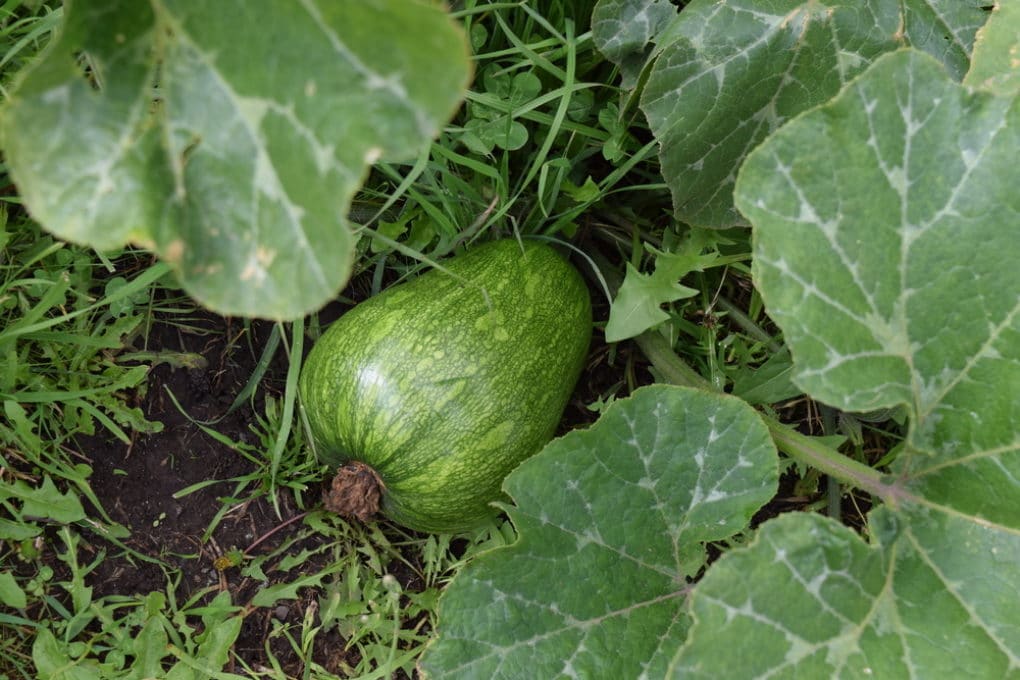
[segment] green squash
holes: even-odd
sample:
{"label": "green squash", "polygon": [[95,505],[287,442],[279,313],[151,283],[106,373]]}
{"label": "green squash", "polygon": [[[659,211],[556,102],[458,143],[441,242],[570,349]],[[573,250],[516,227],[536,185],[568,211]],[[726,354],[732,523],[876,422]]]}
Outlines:
{"label": "green squash", "polygon": [[300,378],[301,399],[320,459],[340,469],[326,498],[326,506],[344,515],[368,518],[378,510],[395,521],[415,530],[451,532],[470,529],[495,513],[492,503],[502,499],[500,487],[506,474],[545,445],[554,433],[586,359],[592,324],[589,293],[579,273],[550,246],[536,241],[503,240],[486,243],[440,263],[447,270],[435,269],[362,302],[331,325],[309,353]]}

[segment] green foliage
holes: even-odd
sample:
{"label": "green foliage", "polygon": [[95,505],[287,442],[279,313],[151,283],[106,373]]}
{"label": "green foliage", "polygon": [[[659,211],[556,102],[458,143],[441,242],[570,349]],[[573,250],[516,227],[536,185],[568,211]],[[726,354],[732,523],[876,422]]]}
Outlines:
{"label": "green foliage", "polygon": [[671,26],[679,20],[676,8],[669,0],[602,0],[597,4],[593,17],[593,36],[599,49],[606,58],[619,65],[623,78],[622,86],[632,88],[637,84],[638,76],[645,68],[655,50],[655,43],[668,45]]}
{"label": "green foliage", "polygon": [[[202,606],[193,601],[178,609],[162,593],[154,592],[140,599],[126,598],[91,603],[86,618],[64,624],[54,622],[37,630],[31,653],[39,680],[96,680],[161,677],[171,680],[238,679],[243,676],[222,672],[230,650],[240,631],[243,618],[226,593],[221,593]],[[96,626],[103,656],[101,661],[87,643],[74,639],[88,622]]]}
{"label": "green foliage", "polygon": [[[986,18],[979,2],[942,2],[883,0],[854,1],[754,0],[696,0],[670,21],[664,17],[668,4],[644,0],[603,0],[594,34],[608,57],[630,65],[635,55],[647,53],[644,42],[659,42],[655,61],[641,97],[641,106],[661,147],[662,172],[672,192],[676,218],[698,226],[721,227],[747,223],[732,205],[732,190],[742,159],[774,130],[800,112],[827,100],[878,56],[904,45],[914,44],[939,56],[959,78],[966,70],[975,31]],[[632,15],[646,17],[646,22],[635,21]]]}
{"label": "green foliage", "polygon": [[[910,48],[879,57],[858,77],[847,81],[835,98],[783,125],[747,156],[736,181],[736,206],[754,228],[754,281],[792,354],[792,368],[778,366],[761,383],[774,397],[788,388],[767,383],[787,371],[797,387],[842,409],[905,408],[909,436],[884,475],[766,419],[773,438],[783,453],[871,494],[875,506],[864,529],[871,543],[832,519],[804,513],[765,522],[745,547],[730,548],[690,590],[689,607],[652,625],[619,597],[655,581],[631,574],[626,560],[607,561],[594,575],[582,567],[587,540],[616,546],[617,557],[632,554],[601,537],[613,535],[637,542],[654,531],[653,512],[601,511],[628,496],[603,481],[597,495],[547,491],[580,488],[590,476],[610,475],[622,484],[634,437],[598,434],[616,420],[612,405],[592,430],[558,440],[508,478],[506,488],[516,502],[508,511],[520,530],[519,543],[478,560],[458,576],[444,601],[440,638],[424,662],[436,677],[519,677],[522,666],[549,677],[612,668],[614,677],[955,677],[964,672],[986,677],[1013,677],[1020,657],[1020,632],[1001,592],[1020,592],[1020,530],[1015,385],[1020,385],[1019,243],[1009,229],[1020,209],[1008,170],[1020,147],[1020,104],[1002,83],[1002,52],[978,53],[974,65],[983,82],[1004,94],[966,89],[952,79],[961,75],[955,50],[935,50],[947,63]],[[679,436],[676,461],[721,458],[698,437]],[[713,21],[739,4],[719,3],[689,49],[712,58]],[[683,430],[683,418],[644,407],[649,429],[663,436]],[[573,438],[589,434],[601,453],[580,457],[584,465],[564,465]],[[663,486],[678,495],[695,496],[702,479],[672,479],[667,472]],[[628,618],[640,635],[601,635],[618,614]],[[739,67],[777,73],[769,58],[746,54]],[[949,32],[954,39],[970,31],[959,6],[944,16],[961,22]],[[705,422],[721,411],[707,401],[687,411]],[[657,595],[671,601],[688,593],[674,580]],[[649,353],[666,380],[674,377],[668,357]],[[729,494],[749,493],[761,487],[744,478]],[[909,25],[923,16],[907,3],[904,15]],[[695,22],[703,5],[693,2],[686,10]],[[708,79],[713,70],[706,66],[692,72]],[[921,43],[915,22],[906,34]]]}
{"label": "green foliage", "polygon": [[[1020,114],[1014,98],[969,91],[951,81],[935,61],[909,49],[886,56],[830,103],[787,126],[745,162],[738,185],[738,206],[756,227],[755,279],[774,320],[782,327],[797,366],[795,382],[820,400],[855,412],[907,403],[914,425],[910,442],[920,451],[952,453],[952,449],[996,450],[1013,440],[1008,425],[1016,415],[1011,400],[1001,400],[1020,379],[1015,362],[1016,299],[999,293],[1020,288],[1020,276],[1014,266],[1016,236],[1003,228],[1020,209],[1007,168],[1020,142]],[[958,265],[980,260],[980,269]]]}
{"label": "green foliage", "polygon": [[[479,553],[508,543],[513,537],[508,525],[492,524],[462,538],[460,546],[452,546],[450,535],[411,536],[376,525],[355,525],[320,511],[306,516],[307,529],[271,551],[248,559],[241,568],[244,576],[263,582],[276,581],[257,594],[251,605],[289,607],[301,601],[314,601],[305,620],[296,624],[273,620],[270,638],[288,641],[314,677],[332,677],[311,654],[317,644],[337,645],[331,635],[340,634],[342,642],[345,661],[339,665],[345,677],[360,677],[374,673],[413,672],[415,661],[431,638],[427,631],[435,627],[435,611],[439,593],[452,573]],[[424,583],[422,589],[404,589],[393,574],[410,570]],[[299,548],[312,538],[313,548]],[[414,563],[406,556],[416,556]]]}
{"label": "green foliage", "polygon": [[60,523],[70,523],[84,519],[85,513],[77,496],[71,492],[62,493],[57,490],[51,478],[46,476],[39,487],[33,488],[20,479],[9,485],[5,483],[0,488],[0,500],[14,499],[21,502],[21,517],[42,520],[50,520]]}
{"label": "green foliage", "polygon": [[[783,551],[782,576],[766,577],[768,599],[755,584],[739,592],[740,577],[724,569],[699,586],[693,599],[697,621],[678,667],[711,678],[727,672],[718,663],[754,672],[842,675],[871,671],[880,676],[936,677],[956,665],[987,677],[1006,677],[1020,650],[1020,637],[995,591],[1020,592],[1020,571],[1006,566],[1019,560],[1017,496],[1016,400],[1001,399],[1020,383],[1020,326],[1016,297],[998,292],[1020,289],[1014,261],[1020,254],[1016,239],[1000,229],[1020,208],[1003,170],[1020,147],[1020,106],[1017,99],[969,91],[952,82],[934,59],[909,49],[884,57],[833,101],[783,128],[747,159],[737,186],[737,204],[757,228],[756,280],[795,357],[795,382],[820,399],[850,410],[906,405],[911,426],[907,447],[889,469],[895,480],[885,503],[868,518],[873,548],[830,522],[786,522],[735,559],[747,562],[738,571],[761,571]],[[795,609],[770,609],[769,598],[816,603],[836,610],[825,624],[816,623],[810,632],[793,627],[807,619]],[[719,657],[713,648],[750,636],[769,641],[755,658]],[[861,556],[837,567],[835,555]],[[952,263],[983,262],[979,271]],[[919,639],[943,639],[935,648]],[[949,633],[963,623],[968,634]],[[912,614],[923,599],[924,613]]]}
{"label": "green foliage", "polygon": [[1017,47],[1020,42],[1020,5],[1013,2],[998,2],[987,22],[978,32],[974,47],[973,67],[967,73],[964,79],[964,83],[971,86],[1006,93],[1020,89],[1020,69],[1016,63]]}
{"label": "green foliage", "polygon": [[150,247],[174,267],[184,288],[207,306],[225,313],[293,319],[322,305],[347,282],[354,241],[342,218],[368,165],[380,159],[404,160],[436,133],[457,105],[469,73],[462,36],[441,10],[430,4],[388,0],[378,3],[305,3],[299,11],[283,2],[158,3],[158,9],[129,0],[103,3],[67,2],[61,34],[23,76],[9,99],[3,121],[7,160],[22,197],[35,218],[58,236],[106,250],[132,241]]}
{"label": "green foliage", "polygon": [[[470,107],[470,118],[464,127],[461,140],[472,152],[482,155],[489,154],[495,146],[508,151],[514,151],[524,146],[528,139],[528,132],[525,126],[511,117],[511,112],[534,99],[541,91],[541,80],[530,71],[513,75],[491,68],[481,75],[485,91],[474,99]],[[500,100],[500,108],[490,108],[483,103],[491,98]]]}
{"label": "green foliage", "polygon": [[720,257],[717,241],[722,240],[710,231],[699,229],[691,229],[684,239],[677,239],[667,232],[664,237],[665,250],[659,250],[649,246],[644,247],[654,255],[655,263],[653,274],[644,274],[628,262],[624,279],[611,305],[609,318],[605,331],[607,342],[615,342],[635,336],[668,320],[671,316],[661,309],[661,305],[697,295],[699,291],[677,283],[684,277],[693,272],[730,263],[732,259]]}
{"label": "green foliage", "polygon": [[526,667],[534,677],[634,677],[640,667],[648,677],[661,677],[690,623],[684,611],[685,582],[705,565],[704,542],[728,538],[744,529],[753,513],[774,495],[778,478],[775,451],[764,426],[750,407],[736,399],[683,388],[652,385],[610,405],[592,429],[572,433],[551,443],[541,454],[525,462],[506,479],[505,488],[516,504],[508,510],[522,538],[511,547],[480,557],[461,572],[444,597],[439,640],[429,650],[422,664],[433,678],[514,678]]}
{"label": "green foliage", "polygon": [[[116,394],[142,385],[146,370],[144,366],[122,366],[110,357],[144,331],[149,311],[147,304],[151,287],[162,272],[152,269],[129,284],[122,276],[116,285],[102,282],[87,251],[71,248],[39,233],[34,226],[19,224],[5,234],[4,257],[0,267],[0,309],[4,322],[0,330],[0,354],[5,358],[0,378],[0,398],[5,400],[8,418],[26,440],[46,432],[54,414],[45,412],[46,405],[61,405],[59,431],[94,433],[97,422],[126,442],[125,426],[148,432],[161,426],[146,422],[138,408],[128,408]],[[31,412],[17,404],[37,404]]]}
{"label": "green foliage", "polygon": [[902,32],[905,36],[908,44],[937,58],[945,67],[951,78],[959,82],[968,71],[976,32],[988,19],[987,13],[993,5],[986,0],[908,0],[899,4],[902,20]]}
{"label": "green foliage", "polygon": [[[102,523],[89,519],[87,525],[109,538],[124,537],[124,529],[107,518],[87,482],[92,467],[82,462],[69,460],[63,449],[78,436],[106,432],[128,443],[128,432],[158,432],[163,424],[148,421],[137,406],[129,404],[129,396],[144,393],[147,366],[122,364],[118,355],[143,335],[150,319],[153,289],[166,270],[158,267],[112,283],[102,280],[103,271],[87,251],[54,241],[28,222],[5,223],[0,254],[0,354],[3,358],[0,385],[3,415],[0,426],[0,512],[0,550],[9,555],[31,555],[36,549],[30,540],[41,535],[46,525],[85,523],[84,497],[104,515]],[[119,262],[127,272],[136,267],[138,262],[129,253]]]}
{"label": "green foliage", "polygon": [[[422,167],[411,169],[387,162],[397,156],[384,156],[377,173],[364,193],[359,208],[387,206],[378,214],[395,225],[374,242],[371,251],[358,249],[368,262],[377,253],[381,265],[404,267],[390,258],[394,250],[384,237],[397,238],[417,250],[437,245],[446,250],[462,238],[466,228],[491,204],[495,190],[510,199],[505,206],[524,218],[533,230],[550,214],[564,213],[565,225],[586,206],[599,200],[607,188],[585,186],[586,175],[566,173],[567,168],[585,155],[600,150],[600,141],[609,134],[598,127],[597,114],[611,96],[611,92],[602,93],[598,100],[577,93],[594,86],[569,83],[555,97],[521,103],[527,121],[528,141],[519,160],[507,158],[489,167],[490,158],[463,154],[463,147],[455,150],[457,132],[452,132]],[[37,564],[32,561],[48,555],[45,543],[32,543],[54,519],[43,516],[36,520],[22,516],[20,499],[10,497],[2,506],[13,514],[1,524],[9,536],[4,557],[21,557],[18,569],[3,576],[3,594],[20,605],[19,590],[25,594],[31,617],[43,618],[45,631],[35,636],[36,624],[33,620],[9,618],[4,611],[4,635],[0,651],[0,665],[17,669],[19,677],[36,677],[42,672],[98,673],[103,677],[147,677],[165,674],[171,668],[182,675],[188,669],[199,677],[223,677],[222,653],[231,645],[236,616],[227,613],[208,622],[208,626],[223,628],[223,636],[206,635],[200,611],[209,604],[209,593],[200,593],[183,605],[175,603],[175,592],[180,585],[171,580],[164,593],[156,592],[145,598],[82,599],[91,571],[81,570],[72,590],[82,603],[106,617],[100,625],[96,619],[77,619],[90,630],[82,636],[76,622],[72,628],[65,628],[65,621],[75,613],[61,609],[61,586],[56,586],[56,597],[47,590],[55,581],[42,565],[38,580],[25,575]],[[123,400],[144,383],[146,369],[131,364],[169,363],[175,367],[196,366],[200,356],[148,351],[143,340],[158,304],[150,291],[154,281],[163,281],[169,268],[161,264],[147,271],[117,266],[118,271],[96,277],[102,286],[74,299],[75,306],[67,318],[56,319],[72,308],[53,292],[47,303],[57,305],[24,322],[8,319],[0,328],[4,340],[13,340],[21,351],[34,351],[51,340],[43,333],[67,330],[64,340],[96,350],[94,355],[110,362],[110,371],[90,375],[95,381],[74,388],[80,399],[95,408],[87,412],[93,416],[92,422],[79,417],[64,424],[62,416],[73,409],[57,402],[9,402],[11,411],[25,418],[12,422],[20,433],[47,433],[54,436],[52,441],[33,439],[31,443],[48,445],[52,460],[39,455],[24,463],[27,468],[40,459],[45,461],[52,474],[23,480],[30,488],[23,493],[53,500],[76,498],[90,516],[99,505],[88,486],[88,467],[68,465],[59,444],[73,434],[64,429],[65,424],[96,423],[125,438],[159,424],[148,425],[140,416],[132,420]],[[330,623],[324,627],[313,616],[297,624],[273,622],[275,635],[289,641],[314,677],[327,677],[313,654],[317,638],[340,628],[348,636],[355,665],[347,669],[351,674],[379,673],[402,668],[409,673],[426,640],[440,588],[459,565],[479,550],[508,542],[495,528],[481,532],[478,542],[451,544],[451,536],[405,538],[400,546],[388,545],[385,558],[372,558],[370,568],[360,567],[358,597],[362,608],[354,613],[328,611],[322,619]],[[282,492],[297,495],[299,504],[322,474],[304,454],[300,428],[294,428],[294,391],[289,383],[281,401],[267,400],[264,414],[253,427],[256,442],[221,440],[252,462],[254,472],[241,478],[229,480],[221,509],[211,520],[204,539],[208,538],[230,508],[267,494],[275,503]],[[578,42],[573,32],[562,33],[565,16],[555,19],[558,30],[538,15],[525,16],[501,10],[507,17],[505,23],[486,18],[487,47],[502,52],[485,60],[509,65],[526,63],[528,59],[551,69],[552,76],[564,79],[574,78],[578,55],[595,55],[589,41]],[[276,573],[266,556],[253,556],[233,548],[228,561],[257,579],[261,571],[269,571],[281,587],[269,592],[284,596],[276,602],[288,602],[288,596],[308,597],[317,582],[324,591],[350,593],[355,591],[334,584],[335,573],[297,573],[309,563],[299,555],[289,556]],[[102,49],[83,52],[65,80],[90,105],[76,108],[95,121],[113,87],[106,64],[100,59]],[[78,40],[102,42],[103,36],[116,38],[113,25],[92,24],[97,30],[84,35],[71,29],[84,17],[94,20],[93,7],[80,3],[69,7],[69,12],[74,12],[61,39],[35,68],[44,70],[61,61],[66,65],[68,47]],[[35,226],[19,221],[16,228],[5,234],[4,243],[18,244],[20,239],[39,241],[40,251],[51,246],[61,258],[66,251],[80,252],[81,265],[93,276],[112,263],[105,256],[63,245],[41,236]],[[429,585],[423,592],[394,590],[395,581],[384,571],[398,551],[409,555],[422,554],[422,580]],[[103,129],[111,133],[111,137],[82,133],[82,120],[74,139],[56,146],[73,151],[109,140],[119,131],[130,130],[131,121],[118,121],[114,116]],[[32,302],[54,287],[43,278],[61,284],[61,270],[69,263],[63,262],[38,268],[38,281],[25,281]],[[52,187],[72,173],[80,157],[60,167],[67,159],[52,154],[50,167],[40,170],[40,181]],[[348,569],[368,553],[369,539],[364,535],[345,535],[338,541],[352,549],[339,560]],[[117,345],[101,346],[91,340],[83,340],[107,321],[101,316],[107,312],[122,324],[119,334],[111,329],[109,337],[118,339]],[[281,325],[275,337],[295,356],[300,356],[303,325],[297,323],[291,333]],[[45,135],[20,140],[27,154],[44,153],[55,135],[64,134],[58,124]],[[64,13],[57,11],[51,19],[26,16],[23,25],[37,37],[54,28]],[[32,365],[2,363],[8,374],[47,375],[49,363],[43,359]],[[103,533],[109,538],[123,537],[123,529],[86,517],[77,521]],[[53,363],[54,381],[44,396],[48,398],[66,391],[64,381],[73,373],[60,373],[61,365]],[[301,51],[302,74],[319,70],[308,57],[306,35],[288,45]],[[569,152],[570,163],[549,154],[562,152],[558,144],[576,135],[586,143],[574,145]],[[174,325],[187,324],[190,307],[167,310],[166,322]],[[137,67],[139,62],[152,63],[155,54],[136,55],[138,60],[127,59],[116,63],[118,67]],[[585,14],[583,3],[564,3],[563,12],[579,19]],[[186,172],[192,172],[192,161],[201,160],[198,146],[186,146]],[[423,77],[412,82],[417,87],[430,89],[427,95],[440,94],[435,88],[436,78]],[[8,51],[9,64],[27,62],[32,50]],[[119,374],[112,369],[123,365],[132,367],[132,384],[117,381]],[[17,123],[18,133],[47,118],[27,115]],[[153,134],[143,127],[138,148],[159,151],[160,144],[144,147]],[[231,49],[248,49],[244,41],[235,40],[239,24],[231,23]],[[536,204],[521,196],[538,186],[543,200]],[[164,114],[174,111],[167,98],[167,110],[153,110],[154,122],[168,121]],[[343,197],[332,193],[325,198],[335,203],[336,213],[343,213]],[[204,95],[192,97],[181,106],[205,107]],[[327,530],[322,523],[315,525],[319,538],[337,533],[336,527]],[[328,92],[346,102],[357,103],[349,91]],[[421,33],[421,25],[410,31],[395,27],[391,29],[402,37]],[[176,6],[168,6],[157,21],[175,17]],[[159,173],[152,175],[140,171],[135,179],[147,181],[159,180]],[[74,205],[47,205],[48,209],[65,209],[74,218]],[[223,26],[212,21],[200,29],[215,33]],[[371,49],[378,51],[377,37],[384,31],[367,31],[373,38]],[[130,220],[112,219],[104,224],[128,227]],[[622,127],[615,128],[622,145],[630,144]],[[187,82],[180,78],[167,88],[185,89]],[[171,71],[179,76],[188,64],[182,61]],[[30,650],[34,641],[39,668],[34,667]],[[184,53],[187,45],[172,45],[175,56]],[[218,132],[226,132],[220,121],[208,119]],[[7,108],[5,124],[13,128],[11,108]],[[316,246],[316,253],[329,258],[328,248]],[[416,627],[400,632],[408,617]],[[141,88],[131,93],[136,103],[142,98]],[[245,55],[248,65],[266,62]],[[204,425],[205,432],[216,435],[215,425]],[[183,138],[170,140],[178,147],[189,141]],[[198,185],[208,180],[207,173],[195,179]],[[456,79],[458,73],[450,72],[438,76]],[[128,197],[135,201],[150,198],[139,194]],[[426,30],[437,40],[445,33]],[[21,384],[11,379],[7,384],[11,390]],[[26,44],[34,48],[42,47],[42,40]],[[277,347],[267,350],[267,365]],[[247,669],[251,674],[269,672],[264,669]],[[180,273],[181,281],[190,286],[185,273]],[[184,497],[199,485],[178,493]],[[283,43],[274,43],[273,49],[289,47]],[[109,389],[108,402],[98,402]],[[101,46],[116,51],[116,44],[105,44]],[[80,189],[83,185],[70,182],[72,189]],[[583,187],[583,193],[570,191],[574,187]],[[516,65],[509,72],[512,76],[520,70]],[[79,542],[69,554],[80,552]],[[417,66],[426,61],[413,56]],[[131,325],[140,314],[141,325]],[[284,671],[277,666],[274,671],[283,677]],[[104,160],[114,157],[98,151]],[[72,272],[70,290],[76,289]],[[31,81],[35,76],[27,75],[21,81]],[[505,211],[494,218],[504,221]],[[232,79],[234,85],[248,76]],[[10,298],[4,298],[5,304],[14,305]],[[295,372],[301,361],[292,362]],[[295,82],[305,85],[305,76]],[[18,443],[16,450],[29,449]],[[528,176],[522,182],[518,172]],[[360,116],[356,122],[371,120]],[[442,49],[457,46],[455,41]],[[480,223],[474,228],[490,228]],[[502,532],[513,534],[507,526]],[[281,576],[292,581],[279,582]],[[88,91],[95,86],[103,91]],[[96,412],[107,418],[102,422]],[[309,185],[302,176],[304,189]],[[78,217],[89,213],[79,210]],[[543,70],[543,79],[551,73]],[[49,422],[44,430],[39,424]],[[154,597],[164,604],[153,603]]]}
{"label": "green foliage", "polygon": [[784,349],[772,355],[759,366],[754,368],[742,367],[735,369],[732,376],[733,382],[732,393],[751,404],[775,404],[797,396],[803,392],[792,381],[793,364],[788,350]]}
{"label": "green foliage", "polygon": [[617,342],[637,335],[669,318],[669,315],[660,308],[662,304],[697,295],[697,290],[682,285],[677,282],[686,271],[669,267],[664,264],[658,264],[652,274],[643,274],[628,262],[625,278],[613,302],[610,318],[606,327],[606,339],[610,342]]}
{"label": "green foliage", "polygon": [[[1017,677],[1020,641],[1010,594],[1020,591],[1020,502],[1015,385],[1020,383],[1015,172],[1018,138],[1016,3],[979,0],[727,0],[528,3],[467,0],[445,15],[434,3],[386,1],[371,6],[415,16],[412,28],[369,19],[370,3],[217,3],[57,3],[0,2],[5,158],[15,172],[0,200],[0,579],[0,676],[39,678],[436,677],[998,677]],[[195,366],[200,355],[150,350],[145,341],[155,319],[185,327],[193,308],[176,297],[171,269],[201,298],[225,310],[232,295],[277,317],[317,307],[353,272],[350,297],[360,301],[466,245],[516,233],[569,241],[577,263],[610,298],[605,346],[596,342],[576,404],[603,413],[596,425],[556,440],[506,479],[509,517],[459,537],[345,522],[316,509],[323,469],[308,453],[296,386],[305,341],[319,335],[317,318],[276,327],[234,409],[251,402],[283,347],[289,368],[255,414],[250,433],[232,440],[214,422],[196,424],[252,466],[234,479],[208,479],[178,492],[178,498],[215,484],[224,491],[200,542],[220,584],[182,596],[181,573],[165,564],[167,583],[149,594],[96,596],[96,568],[108,559],[154,560],[129,549],[90,486],[91,467],[70,453],[76,437],[92,433],[128,441],[157,428],[136,408],[151,365]],[[211,537],[231,512],[260,500],[302,511],[249,544],[217,546]],[[27,220],[21,201],[46,226],[82,227],[76,238],[116,246],[131,238],[163,255],[160,265],[134,251],[96,252],[56,241]],[[262,629],[266,666],[246,662],[246,623]],[[338,43],[371,72],[412,74],[402,81],[353,76]],[[474,51],[475,83],[445,129],[466,77],[465,39]],[[265,269],[264,289],[236,288],[252,261]],[[651,379],[701,388],[636,387]],[[777,469],[785,476],[782,498],[774,498]]]}
{"label": "green foliage", "polygon": [[27,603],[27,598],[25,592],[19,585],[14,576],[10,572],[4,571],[0,573],[0,603],[7,607],[18,609],[22,609],[26,607]]}

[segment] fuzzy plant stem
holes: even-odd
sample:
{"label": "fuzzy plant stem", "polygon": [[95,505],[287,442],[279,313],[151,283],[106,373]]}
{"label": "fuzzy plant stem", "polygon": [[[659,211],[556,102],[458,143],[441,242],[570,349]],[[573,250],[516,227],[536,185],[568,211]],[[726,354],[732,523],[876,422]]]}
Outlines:
{"label": "fuzzy plant stem", "polygon": [[789,457],[814,468],[849,485],[879,497],[887,504],[895,505],[899,499],[899,487],[881,472],[841,454],[810,437],[805,436],[769,417],[763,417],[777,448]]}
{"label": "fuzzy plant stem", "polygon": [[[782,424],[773,418],[760,414],[769,429],[776,447],[789,457],[803,464],[816,469],[849,485],[881,498],[886,503],[894,506],[904,497],[904,491],[885,475],[877,470],[847,457],[815,439],[805,436]],[[670,342],[654,329],[643,333],[635,338],[637,345],[667,383],[714,392],[719,392],[711,383],[681,359],[674,351]],[[618,289],[622,278],[618,271],[604,258],[595,254],[594,263],[614,293]]]}
{"label": "fuzzy plant stem", "polygon": [[661,334],[654,330],[649,330],[634,338],[636,343],[644,355],[669,383],[681,386],[703,389],[709,391],[716,391],[711,383],[676,355],[669,343]]}
{"label": "fuzzy plant stem", "polygon": [[[772,418],[762,414],[762,418],[768,427],[774,442],[780,451],[799,462],[816,469],[847,484],[879,497],[886,503],[895,505],[898,499],[898,487],[881,472],[845,456],[813,438],[801,434]],[[643,334],[636,339],[638,346],[668,383],[711,391],[715,391],[710,382],[695,371],[677,356],[667,340],[659,333],[652,331]]]}

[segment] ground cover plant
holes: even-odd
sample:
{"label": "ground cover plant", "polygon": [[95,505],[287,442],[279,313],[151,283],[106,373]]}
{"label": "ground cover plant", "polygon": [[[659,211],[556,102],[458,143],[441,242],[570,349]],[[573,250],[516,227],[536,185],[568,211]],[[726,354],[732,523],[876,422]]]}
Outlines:
{"label": "ground cover plant", "polygon": [[[1017,433],[1020,375],[1020,202],[1013,162],[1020,147],[1017,5],[933,0],[771,0],[562,2],[364,3],[21,3],[2,3],[4,228],[0,233],[0,399],[0,675],[29,678],[256,677],[614,678],[709,677],[1020,677],[1020,633],[1013,610],[1020,588],[1020,460]],[[597,332],[557,438],[504,479],[504,516],[462,535],[414,533],[390,522],[350,522],[322,509],[321,492],[331,473],[312,456],[297,387],[304,354],[344,309],[457,253],[498,237],[540,238],[560,246],[589,281]]]}

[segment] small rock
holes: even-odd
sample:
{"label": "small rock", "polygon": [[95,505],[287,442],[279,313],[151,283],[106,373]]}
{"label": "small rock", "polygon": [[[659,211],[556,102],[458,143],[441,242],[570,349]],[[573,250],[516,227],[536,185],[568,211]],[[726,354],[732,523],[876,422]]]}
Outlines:
{"label": "small rock", "polygon": [[280,605],[275,608],[274,612],[274,616],[280,621],[285,621],[289,614],[289,606],[285,605]]}

